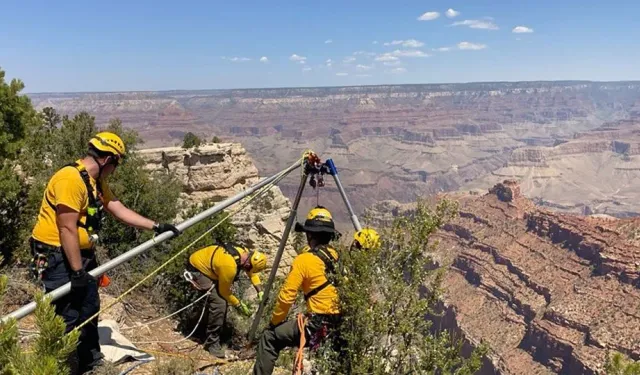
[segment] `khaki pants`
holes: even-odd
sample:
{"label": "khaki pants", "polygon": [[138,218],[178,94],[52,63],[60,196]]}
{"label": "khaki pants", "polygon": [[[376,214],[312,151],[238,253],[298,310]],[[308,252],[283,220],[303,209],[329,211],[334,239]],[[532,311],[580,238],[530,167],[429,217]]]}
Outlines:
{"label": "khaki pants", "polygon": [[217,282],[198,272],[189,267],[189,270],[193,276],[198,288],[205,292],[213,285],[215,285],[208,298],[208,304],[203,321],[207,322],[207,326],[206,331],[207,337],[204,344],[205,348],[212,346],[220,346],[220,335],[224,324],[226,320],[227,306],[227,301],[220,296],[218,292]]}

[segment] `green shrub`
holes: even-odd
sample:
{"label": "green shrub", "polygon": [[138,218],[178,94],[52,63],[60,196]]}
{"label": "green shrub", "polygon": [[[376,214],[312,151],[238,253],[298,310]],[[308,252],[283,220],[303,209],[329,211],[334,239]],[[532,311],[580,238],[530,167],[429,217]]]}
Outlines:
{"label": "green shrub", "polygon": [[613,353],[608,353],[607,358],[605,364],[605,370],[607,375],[640,375],[640,362],[636,362],[632,360],[620,353],[615,352]]}
{"label": "green shrub", "polygon": [[338,288],[341,300],[340,307],[344,319],[340,329],[341,341],[339,352],[334,351],[329,342],[318,350],[316,366],[321,373],[344,374],[406,374],[410,373],[431,374],[446,373],[471,374],[479,369],[486,348],[477,349],[468,360],[461,356],[460,343],[453,340],[447,332],[432,333],[431,323],[426,317],[437,312],[433,309],[440,298],[442,270],[430,270],[431,258],[429,254],[435,251],[437,244],[430,240],[431,235],[457,213],[456,204],[443,200],[433,210],[420,200],[412,216],[396,218],[390,226],[381,230],[383,242],[379,248],[373,250],[352,252],[342,248],[340,266],[344,271],[338,278]]}
{"label": "green shrub", "polygon": [[191,132],[187,132],[183,138],[183,141],[182,148],[187,149],[200,146],[202,143],[202,141],[198,136]]}

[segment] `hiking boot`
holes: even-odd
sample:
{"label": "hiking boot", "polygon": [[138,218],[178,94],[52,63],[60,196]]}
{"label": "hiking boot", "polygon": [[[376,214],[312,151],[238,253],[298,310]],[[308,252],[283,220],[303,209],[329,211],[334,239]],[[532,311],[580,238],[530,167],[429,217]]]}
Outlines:
{"label": "hiking boot", "polygon": [[208,348],[208,352],[212,355],[218,358],[223,359],[225,358],[225,350],[222,348],[220,344],[213,344]]}

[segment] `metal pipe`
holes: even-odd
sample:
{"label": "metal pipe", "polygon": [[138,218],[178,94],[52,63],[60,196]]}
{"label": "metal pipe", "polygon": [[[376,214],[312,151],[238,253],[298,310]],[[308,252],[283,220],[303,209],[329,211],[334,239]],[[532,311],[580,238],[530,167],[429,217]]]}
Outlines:
{"label": "metal pipe", "polygon": [[[183,222],[175,227],[182,231],[203,220],[223,210],[272,182],[279,177],[285,176],[302,165],[299,160],[286,169],[253,185],[242,192],[235,195],[223,201]],[[89,273],[96,277],[126,262],[132,258],[154,246],[174,236],[174,232],[168,231],[162,233],[96,268]],[[34,311],[36,307],[36,303],[32,302],[24,306],[3,317],[1,321],[3,323],[7,322],[10,318],[20,319],[28,315]],[[46,294],[46,297],[50,297],[52,301],[56,300],[70,292],[70,282]]]}
{"label": "metal pipe", "polygon": [[[264,296],[268,297],[279,266],[280,261],[291,229],[296,219],[298,207],[309,175],[305,172],[301,178],[300,185],[294,200],[291,211],[276,254],[270,273],[269,277],[264,290]],[[249,341],[252,342],[265,306],[267,298],[263,297],[260,302],[259,307],[254,317],[248,336]]]}
{"label": "metal pipe", "polygon": [[338,176],[338,172],[336,167],[332,159],[328,159],[325,164],[329,167],[330,173],[333,177],[340,194],[349,212],[351,220],[357,232],[363,229],[348,199],[345,191]]}

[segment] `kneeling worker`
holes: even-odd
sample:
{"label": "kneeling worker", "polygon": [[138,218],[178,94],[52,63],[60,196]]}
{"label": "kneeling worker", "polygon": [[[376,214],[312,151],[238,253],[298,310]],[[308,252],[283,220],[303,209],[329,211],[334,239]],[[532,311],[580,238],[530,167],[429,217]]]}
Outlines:
{"label": "kneeling worker", "polygon": [[241,270],[245,270],[258,294],[258,298],[262,299],[263,295],[260,278],[257,274],[266,268],[267,259],[264,253],[256,251],[250,251],[243,247],[233,244],[224,244],[209,246],[198,250],[190,256],[187,269],[192,276],[192,283],[196,289],[204,291],[211,289],[211,293],[208,299],[206,340],[204,345],[210,353],[220,358],[224,358],[225,354],[220,344],[220,334],[226,319],[227,303],[234,307],[245,316],[250,316],[251,312],[248,306],[231,293],[231,285],[237,280]]}
{"label": "kneeling worker", "polygon": [[330,242],[337,234],[330,212],[322,207],[316,207],[309,212],[304,225],[297,223],[295,228],[296,232],[305,232],[310,250],[300,254],[294,260],[289,273],[279,293],[276,306],[274,310],[269,328],[264,332],[258,345],[256,362],[252,374],[272,374],[275,363],[281,350],[287,347],[299,346],[301,333],[296,320],[285,321],[291,305],[295,302],[299,289],[303,289],[307,307],[308,323],[306,327],[307,343],[314,345],[323,340],[322,333],[338,326],[340,317],[338,293],[332,282],[332,275],[336,270],[338,255],[335,250],[328,246]]}

